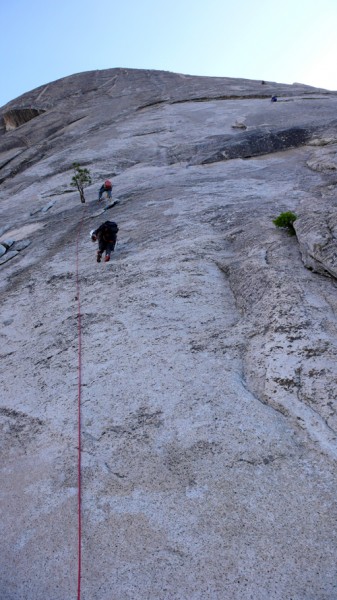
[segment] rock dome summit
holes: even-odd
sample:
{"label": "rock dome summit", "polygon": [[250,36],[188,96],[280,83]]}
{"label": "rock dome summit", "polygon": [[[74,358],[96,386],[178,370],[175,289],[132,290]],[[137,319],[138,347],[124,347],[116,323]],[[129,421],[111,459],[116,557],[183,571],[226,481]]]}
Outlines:
{"label": "rock dome summit", "polygon": [[[337,93],[304,85],[229,78],[201,77],[151,70],[113,69],[75,74],[32,90],[0,108],[1,438],[2,546],[0,586],[2,600],[66,600],[76,597],[78,565],[78,396],[80,388],[81,558],[81,587],[83,600],[331,600],[337,597],[336,463],[337,455]],[[119,223],[118,242],[109,262],[98,264],[90,233],[108,218]],[[91,182],[85,189],[85,204],[71,185],[74,162],[90,172]],[[272,222],[287,210],[296,215],[294,236]],[[106,179],[112,182],[112,197],[98,202],[99,188]],[[81,377],[79,382],[79,321],[81,332]]]}

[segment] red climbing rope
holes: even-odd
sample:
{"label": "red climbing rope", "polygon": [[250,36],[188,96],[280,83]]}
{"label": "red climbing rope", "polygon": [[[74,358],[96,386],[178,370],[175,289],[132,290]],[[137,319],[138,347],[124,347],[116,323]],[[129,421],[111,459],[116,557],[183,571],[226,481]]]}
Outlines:
{"label": "red climbing rope", "polygon": [[83,213],[78,230],[76,245],[76,287],[77,309],[78,335],[78,573],[77,596],[77,600],[80,600],[81,596],[81,577],[82,555],[82,521],[81,498],[81,398],[82,376],[82,341],[81,318],[80,287],[79,264],[79,242],[85,213]]}

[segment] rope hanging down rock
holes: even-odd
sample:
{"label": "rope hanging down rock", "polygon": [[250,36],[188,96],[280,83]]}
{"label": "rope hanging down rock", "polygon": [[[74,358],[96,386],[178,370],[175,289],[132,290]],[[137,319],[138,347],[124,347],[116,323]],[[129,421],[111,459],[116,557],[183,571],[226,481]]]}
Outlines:
{"label": "rope hanging down rock", "polygon": [[81,494],[81,398],[82,376],[82,340],[81,317],[80,288],[79,263],[79,244],[80,236],[85,215],[85,211],[84,210],[78,229],[76,244],[76,288],[77,310],[78,334],[78,572],[77,595],[77,600],[80,600],[81,596],[81,575],[82,553],[82,525]]}

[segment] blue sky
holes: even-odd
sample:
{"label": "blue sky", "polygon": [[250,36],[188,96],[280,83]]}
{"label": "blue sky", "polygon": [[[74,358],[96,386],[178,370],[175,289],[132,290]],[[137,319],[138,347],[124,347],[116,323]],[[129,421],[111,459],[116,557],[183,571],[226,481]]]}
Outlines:
{"label": "blue sky", "polygon": [[27,91],[56,79],[84,71],[117,67],[159,69],[187,74],[271,80],[282,83],[298,82],[337,91],[337,0],[116,0],[0,0],[1,35],[0,39],[1,73],[0,106]]}

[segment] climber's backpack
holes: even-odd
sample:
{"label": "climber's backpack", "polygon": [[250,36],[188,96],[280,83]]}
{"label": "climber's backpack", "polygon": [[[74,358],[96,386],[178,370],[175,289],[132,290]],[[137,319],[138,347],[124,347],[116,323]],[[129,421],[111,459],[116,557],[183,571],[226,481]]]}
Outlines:
{"label": "climber's backpack", "polygon": [[106,189],[107,189],[111,190],[112,188],[112,184],[110,180],[106,180],[104,183],[105,190]]}
{"label": "climber's backpack", "polygon": [[103,235],[104,239],[110,238],[116,236],[117,233],[119,229],[117,223],[110,221],[106,221],[104,224],[104,231]]}

